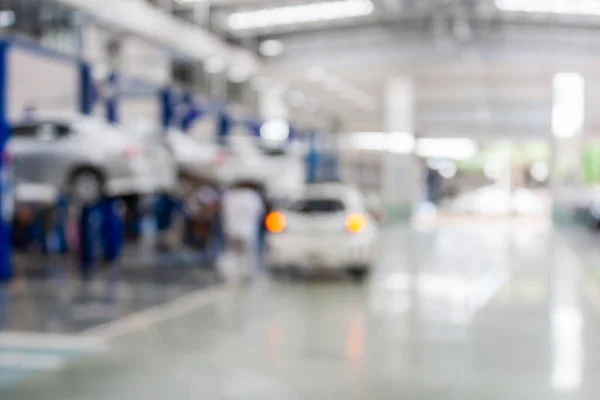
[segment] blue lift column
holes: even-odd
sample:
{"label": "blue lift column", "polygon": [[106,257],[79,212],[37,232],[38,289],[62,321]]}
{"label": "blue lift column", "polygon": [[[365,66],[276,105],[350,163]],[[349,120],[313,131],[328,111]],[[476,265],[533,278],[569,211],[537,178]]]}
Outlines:
{"label": "blue lift column", "polygon": [[119,107],[118,97],[116,94],[116,90],[118,83],[119,78],[117,72],[113,71],[108,78],[108,82],[110,89],[110,94],[106,101],[106,118],[109,122],[114,123],[118,123],[118,105]]}
{"label": "blue lift column", "polygon": [[[123,224],[118,209],[116,199],[106,198],[95,204],[83,205],[80,210],[79,221],[80,252],[79,265],[81,273],[84,279],[92,278],[98,260],[102,258],[104,262],[114,262],[120,255],[123,243]],[[87,115],[91,114],[94,106],[100,98],[98,91],[93,82],[90,66],[83,62],[80,66],[80,112]],[[104,104],[107,121],[114,123],[118,122],[118,98],[114,90],[111,90],[110,97],[106,99]],[[117,72],[112,72],[107,81],[111,88],[116,88],[118,77]]]}
{"label": "blue lift column", "polygon": [[7,145],[10,138],[10,128],[7,119],[7,86],[8,82],[7,59],[8,50],[9,46],[7,42],[0,42],[0,212],[0,283],[9,281],[13,277],[11,239],[12,213],[14,197],[12,183],[11,158],[7,151]]}
{"label": "blue lift column", "polygon": [[319,164],[320,160],[316,133],[310,133],[309,144],[309,149],[306,160],[307,172],[307,183],[314,183],[318,180],[318,176]]}
{"label": "blue lift column", "polygon": [[227,140],[227,136],[228,136],[233,124],[233,122],[227,113],[224,107],[221,107],[218,114],[218,122],[217,129],[218,143],[225,144]]}

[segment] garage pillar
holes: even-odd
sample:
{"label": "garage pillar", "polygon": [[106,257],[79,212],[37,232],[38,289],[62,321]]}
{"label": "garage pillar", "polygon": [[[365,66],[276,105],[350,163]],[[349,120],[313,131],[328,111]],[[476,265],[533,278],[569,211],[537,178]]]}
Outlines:
{"label": "garage pillar", "polygon": [[[419,160],[411,154],[401,154],[388,151],[382,158],[381,197],[383,202],[389,206],[391,215],[395,214],[410,215],[413,204],[418,201],[423,191],[420,166]],[[415,91],[413,78],[405,76],[391,78],[387,83],[384,94],[384,131],[388,133],[405,133],[414,134],[416,130],[415,119]]]}
{"label": "garage pillar", "polygon": [[587,212],[588,203],[587,192],[584,183],[583,155],[584,143],[583,131],[585,118],[585,81],[583,76],[577,73],[558,73],[553,77],[552,86],[553,99],[552,116],[553,148],[553,157],[551,183],[554,205],[554,217],[557,222],[567,223],[572,221],[580,211]]}

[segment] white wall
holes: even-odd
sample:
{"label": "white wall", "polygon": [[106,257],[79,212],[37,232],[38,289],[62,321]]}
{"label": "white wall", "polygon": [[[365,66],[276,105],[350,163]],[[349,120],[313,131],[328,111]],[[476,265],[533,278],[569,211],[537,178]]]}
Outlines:
{"label": "white wall", "polygon": [[121,48],[114,66],[125,75],[158,85],[163,85],[169,83],[171,70],[170,59],[166,51],[159,46],[132,35],[117,35],[97,25],[88,24],[82,29],[83,58],[93,65],[98,64],[109,66],[111,62],[106,46],[110,38],[121,37]]}
{"label": "white wall", "polygon": [[7,101],[7,110],[9,121],[23,118],[25,109],[32,107],[37,110],[52,111],[77,111],[79,102],[79,65],[69,60],[57,58],[29,49],[25,49],[17,47],[10,47],[7,64],[8,70]]}
{"label": "white wall", "polygon": [[[170,60],[165,50],[140,38],[129,35],[117,35],[97,25],[89,24],[83,28],[83,57],[93,66],[103,66],[108,74],[111,65],[117,69],[125,81],[129,79],[142,82],[146,85],[157,88],[168,84],[170,80]],[[123,96],[119,101],[119,123],[130,126],[146,121],[148,123],[159,124],[161,112],[158,96],[150,93],[147,97],[131,97]],[[107,49],[107,43],[114,37],[121,37],[121,48],[116,59],[112,61]],[[105,103],[100,100],[94,109],[93,114],[102,118],[106,117]]]}
{"label": "white wall", "polygon": [[343,181],[355,184],[365,193],[376,193],[385,204],[392,204],[408,206],[418,199],[422,191],[422,186],[420,170],[417,159],[411,155],[403,154],[396,154],[387,152],[343,149],[340,155],[340,174]]}
{"label": "white wall", "polygon": [[109,57],[106,49],[106,45],[109,39],[112,35],[108,30],[93,24],[87,24],[82,29],[82,57],[91,64],[103,64],[108,65],[109,61]]}
{"label": "white wall", "polygon": [[170,80],[171,71],[170,60],[166,51],[137,37],[129,36],[123,39],[120,67],[121,71],[128,76],[133,76],[142,80],[156,84],[161,85],[167,84]]}

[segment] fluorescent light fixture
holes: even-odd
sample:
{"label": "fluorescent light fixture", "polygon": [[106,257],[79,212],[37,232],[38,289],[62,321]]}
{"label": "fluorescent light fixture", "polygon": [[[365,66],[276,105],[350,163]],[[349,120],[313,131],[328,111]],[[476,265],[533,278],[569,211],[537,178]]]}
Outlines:
{"label": "fluorescent light fixture", "polygon": [[264,123],[260,129],[260,136],[265,140],[281,142],[286,140],[289,136],[290,132],[289,124],[285,120],[281,119],[275,119]]}
{"label": "fluorescent light fixture", "polygon": [[353,134],[350,138],[350,146],[355,149],[362,150],[383,151],[387,150],[388,141],[385,133],[377,132],[366,132],[362,133],[357,133]]}
{"label": "fluorescent light fixture", "polygon": [[388,145],[388,151],[395,153],[408,154],[413,152],[415,148],[415,139],[413,134],[405,132],[394,132],[389,134]]}
{"label": "fluorescent light fixture", "polygon": [[548,180],[550,173],[550,169],[548,164],[544,162],[535,162],[530,168],[530,174],[535,181],[540,182],[544,182]]}
{"label": "fluorescent light fixture", "polygon": [[600,3],[596,0],[495,0],[495,4],[498,9],[504,11],[538,13],[562,14],[581,15],[600,15]]}
{"label": "fluorescent light fixture", "polygon": [[1,11],[0,12],[0,28],[5,28],[9,27],[13,25],[15,21],[15,13],[11,10],[3,10]]}
{"label": "fluorescent light fixture", "polygon": [[476,155],[477,151],[477,146],[474,141],[468,138],[420,138],[416,144],[416,154],[422,157],[430,158],[463,159],[469,159]]}
{"label": "fluorescent light fixture", "polygon": [[449,160],[445,160],[440,166],[438,170],[441,176],[447,179],[450,179],[455,177],[457,173],[457,166],[455,162]]}
{"label": "fluorescent light fixture", "polygon": [[500,179],[505,169],[503,163],[497,160],[490,160],[485,163],[484,168],[484,173],[485,177],[493,181],[496,181]]}
{"label": "fluorescent light fixture", "polygon": [[359,133],[355,133],[350,136],[349,143],[352,148],[360,150],[381,151],[388,151],[392,153],[403,154],[409,154],[413,152],[415,147],[415,139],[413,135],[409,133],[401,132],[386,133],[382,132],[361,132]]}
{"label": "fluorescent light fixture", "polygon": [[259,50],[260,54],[266,57],[276,57],[281,55],[284,51],[284,46],[282,42],[278,40],[264,40],[259,46]]}
{"label": "fluorescent light fixture", "polygon": [[577,73],[559,73],[554,76],[553,85],[552,131],[555,137],[573,137],[581,132],[584,124],[585,116],[585,82],[583,76]]}
{"label": "fluorescent light fixture", "polygon": [[338,0],[334,1],[318,2],[306,4],[285,6],[247,11],[234,12],[228,16],[227,23],[229,28],[233,30],[242,30],[266,28],[289,25],[311,23],[351,18],[369,15],[373,12],[374,7],[370,0]]}
{"label": "fluorescent light fixture", "polygon": [[450,179],[456,176],[457,172],[457,166],[455,162],[451,160],[443,159],[431,158],[427,160],[427,164],[429,168],[435,170],[439,171],[440,175],[446,179]]}

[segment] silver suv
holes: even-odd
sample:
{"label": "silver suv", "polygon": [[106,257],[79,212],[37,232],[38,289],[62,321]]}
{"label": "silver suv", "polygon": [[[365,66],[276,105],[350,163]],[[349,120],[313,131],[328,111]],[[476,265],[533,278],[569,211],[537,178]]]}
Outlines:
{"label": "silver suv", "polygon": [[73,201],[85,203],[94,201],[103,195],[112,196],[153,193],[175,184],[176,175],[174,163],[163,163],[160,175],[156,170],[156,163],[152,159],[153,155],[143,143],[115,127],[95,118],[75,114],[50,118],[38,118],[34,121],[13,124],[9,149],[15,160],[15,183],[29,183],[49,185],[70,196]]}

